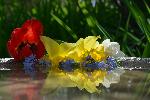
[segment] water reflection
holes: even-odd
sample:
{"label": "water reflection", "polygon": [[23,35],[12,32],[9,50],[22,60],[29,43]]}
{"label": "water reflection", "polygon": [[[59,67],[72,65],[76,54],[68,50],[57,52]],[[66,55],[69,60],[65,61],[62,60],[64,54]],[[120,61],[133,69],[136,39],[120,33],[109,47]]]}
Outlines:
{"label": "water reflection", "polygon": [[39,71],[36,72],[36,78],[34,79],[30,78],[21,68],[20,66],[14,66],[14,68],[12,68],[16,70],[7,71],[1,70],[0,75],[1,75],[0,86],[0,100],[100,100],[98,99],[105,100],[149,100],[150,96],[149,92],[150,90],[150,76],[148,73],[150,72],[135,70],[131,70],[133,71],[128,70],[122,75],[119,83],[115,84],[111,84],[110,88],[106,88],[102,86],[99,86],[99,90],[100,88],[102,92],[99,94],[93,93],[95,94],[91,94],[84,90],[82,90],[82,91],[77,88],[64,88],[58,87],[53,89],[46,93],[42,93],[42,87],[44,83],[46,76],[46,74]]}
{"label": "water reflection", "polygon": [[41,94],[39,92],[41,88],[39,84],[37,83],[29,83],[21,84],[19,83],[15,85],[11,88],[12,94],[12,96],[14,100],[41,100],[42,98],[42,96],[38,94]]}

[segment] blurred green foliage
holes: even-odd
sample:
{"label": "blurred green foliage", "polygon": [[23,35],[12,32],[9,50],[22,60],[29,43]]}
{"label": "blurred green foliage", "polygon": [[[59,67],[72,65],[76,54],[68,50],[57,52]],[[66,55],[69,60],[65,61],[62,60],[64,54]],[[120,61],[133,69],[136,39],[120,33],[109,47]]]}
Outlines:
{"label": "blurred green foliage", "polygon": [[121,46],[121,50],[127,54],[125,55],[131,56],[150,57],[150,1],[148,0],[0,0],[0,57],[9,57],[7,50],[6,44],[9,39],[11,33],[14,28],[19,27],[28,19],[34,18],[38,19],[43,23],[44,27],[44,35],[48,36],[54,39],[59,40],[70,42],[76,42],[79,38],[84,37],[91,35],[101,35],[102,39],[109,38],[113,41],[119,42]]}

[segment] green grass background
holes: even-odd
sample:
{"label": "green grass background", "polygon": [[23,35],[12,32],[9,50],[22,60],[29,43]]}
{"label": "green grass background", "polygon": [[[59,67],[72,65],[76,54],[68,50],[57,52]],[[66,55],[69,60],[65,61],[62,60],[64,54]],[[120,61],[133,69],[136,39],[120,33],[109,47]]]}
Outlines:
{"label": "green grass background", "polygon": [[91,35],[96,35],[94,36],[100,35],[102,38],[102,40],[108,38],[119,43],[123,52],[128,56],[150,57],[150,1],[148,0],[0,0],[0,58],[5,57],[10,57],[7,51],[6,43],[9,39],[11,33],[14,28],[19,27],[28,19],[35,18],[39,20],[43,23],[44,27],[44,35],[48,36],[54,39],[59,40],[70,42],[76,42],[79,38],[84,37]]}

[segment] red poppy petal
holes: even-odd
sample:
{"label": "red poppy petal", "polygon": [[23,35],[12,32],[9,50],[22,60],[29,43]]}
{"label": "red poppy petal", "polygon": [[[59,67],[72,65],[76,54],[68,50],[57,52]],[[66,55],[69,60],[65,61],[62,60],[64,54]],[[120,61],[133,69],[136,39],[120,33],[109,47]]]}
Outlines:
{"label": "red poppy petal", "polygon": [[19,59],[20,61],[20,58],[16,50],[16,48],[11,40],[7,42],[7,45],[8,51],[11,57],[15,58],[14,59],[18,61]]}
{"label": "red poppy petal", "polygon": [[40,58],[44,56],[45,52],[45,48],[42,42],[40,40],[38,44],[37,43],[37,48],[35,52],[36,58],[40,59]]}
{"label": "red poppy petal", "polygon": [[43,25],[41,24],[42,23],[37,20],[34,20],[32,24],[32,29],[36,31],[37,34],[42,35],[43,33]]}
{"label": "red poppy petal", "polygon": [[9,54],[17,61],[22,60],[26,57],[27,57],[32,54],[32,50],[31,52],[30,47],[29,45],[26,45],[20,49],[19,49],[15,46],[14,42],[10,40],[9,42],[8,40],[7,46]]}
{"label": "red poppy petal", "polygon": [[32,30],[36,32],[37,35],[42,35],[43,31],[43,26],[40,21],[39,21],[35,19],[30,19],[32,20],[28,20],[21,26],[24,28],[28,28],[26,29],[31,28],[32,28]]}
{"label": "red poppy petal", "polygon": [[26,30],[21,28],[18,28],[14,29],[11,35],[11,40],[15,41],[16,43],[20,43],[22,41],[24,34],[28,31]]}
{"label": "red poppy petal", "polygon": [[31,44],[35,43],[35,44],[39,42],[40,38],[32,29],[29,29],[25,35],[24,34],[23,40],[26,41]]}
{"label": "red poppy petal", "polygon": [[26,56],[27,57],[29,56],[33,53],[32,52],[29,45],[26,45],[25,48],[24,46],[20,52],[20,54],[23,60]]}
{"label": "red poppy petal", "polygon": [[[30,19],[32,20],[28,20],[21,26],[23,27],[14,29],[11,35],[11,39],[8,41],[7,45],[8,51],[12,57],[16,60],[22,60],[26,57],[30,56],[33,53],[35,53],[37,57],[37,58],[41,58],[44,54],[45,53],[45,49],[43,44],[40,40],[40,35],[42,35],[43,29],[43,25],[40,23],[41,22],[35,19]],[[31,46],[33,44],[38,46],[36,48],[35,51],[32,51]]]}

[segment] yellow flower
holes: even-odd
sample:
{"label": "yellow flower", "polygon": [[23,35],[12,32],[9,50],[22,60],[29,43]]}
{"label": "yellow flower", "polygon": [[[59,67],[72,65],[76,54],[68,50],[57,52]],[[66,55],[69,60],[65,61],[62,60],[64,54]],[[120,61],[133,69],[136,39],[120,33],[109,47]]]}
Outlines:
{"label": "yellow flower", "polygon": [[106,56],[104,52],[104,46],[97,41],[98,38],[101,38],[98,36],[99,37],[93,36],[89,36],[85,38],[86,39],[80,38],[76,43],[74,48],[70,53],[69,51],[68,57],[76,59],[74,60],[77,61],[83,61],[83,59],[89,55],[91,55],[94,60],[99,61],[103,60],[107,57]]}
{"label": "yellow flower", "polygon": [[104,51],[104,46],[102,44],[98,44],[96,48],[91,50],[90,54],[92,58],[96,61],[100,61],[105,60],[107,56]]}
{"label": "yellow flower", "polygon": [[56,67],[54,68],[58,67],[59,62],[67,58],[68,53],[74,48],[75,44],[73,43],[66,43],[66,42],[59,44],[57,42],[50,38],[45,36],[41,36],[41,39],[44,45],[49,57],[50,62],[51,60],[52,66],[52,67]]}

